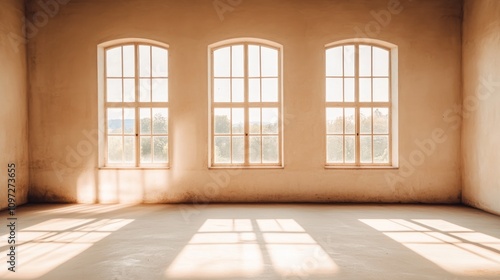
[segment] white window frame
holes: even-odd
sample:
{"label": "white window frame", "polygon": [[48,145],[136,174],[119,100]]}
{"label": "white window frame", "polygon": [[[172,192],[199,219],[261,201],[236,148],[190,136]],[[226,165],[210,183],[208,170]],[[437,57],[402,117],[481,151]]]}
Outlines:
{"label": "white window frame", "polygon": [[[139,66],[139,46],[157,47],[167,51],[167,77],[149,77],[149,79],[160,78],[166,78],[169,87],[169,60],[170,53],[168,45],[163,43],[151,40],[139,38],[132,38],[130,39],[120,39],[106,42],[98,45],[98,138],[98,146],[99,155],[98,160],[99,168],[124,169],[169,169],[171,160],[170,121],[170,112],[169,108],[170,94],[165,102],[140,102],[140,81]],[[133,79],[135,80],[135,102],[107,102],[107,90],[106,51],[118,47],[129,46],[134,45],[135,55],[135,66]],[[131,134],[135,139],[135,159],[133,163],[109,163],[107,158],[108,154],[107,131],[107,108],[113,108],[134,109],[135,113],[135,133]],[[140,140],[141,136],[167,136],[168,142],[167,147],[168,151],[167,156],[167,161],[164,163],[141,163],[140,154]],[[167,108],[167,133],[163,133],[159,134],[152,131],[148,134],[141,134],[140,129],[140,108],[152,109],[157,108]],[[121,135],[125,135],[124,131]],[[121,79],[126,78],[122,76]]]}
{"label": "white window frame", "polygon": [[[283,101],[283,86],[282,63],[283,49],[282,45],[267,40],[255,38],[237,38],[218,42],[208,46],[208,53],[209,93],[208,112],[209,110],[208,127],[209,143],[208,167],[216,169],[221,168],[284,168],[284,146]],[[214,108],[244,108],[245,116],[245,129],[244,133],[245,141],[245,163],[214,163],[214,139],[215,135],[214,116]],[[214,102],[214,79],[215,79],[213,67],[214,61],[214,51],[221,48],[229,47],[236,45],[244,45],[244,102]],[[273,49],[278,51],[278,102],[249,102],[248,98],[249,92],[249,86],[248,63],[248,45],[256,45]],[[249,158],[249,136],[253,136],[249,132],[249,108],[265,108],[267,107],[278,108],[278,157],[279,161],[276,163],[250,163]],[[266,135],[261,132],[260,136]],[[262,152],[262,142],[261,144],[261,154]],[[230,132],[229,136],[234,135]]]}
{"label": "white window frame", "polygon": [[[329,102],[326,98],[326,86],[324,91],[325,109],[325,146],[325,168],[352,168],[356,169],[361,168],[398,168],[399,164],[399,157],[398,152],[399,148],[398,141],[398,49],[396,45],[379,40],[371,39],[348,39],[325,45],[324,55],[325,75],[325,87],[327,78],[326,67],[327,62],[326,55],[327,50],[337,47],[351,45],[355,46],[355,56],[354,88],[355,96],[354,102]],[[359,46],[364,45],[384,49],[389,52],[389,102],[359,102]],[[361,163],[360,156],[360,123],[359,112],[361,107],[366,108],[388,107],[389,111],[389,163]],[[327,138],[328,136],[326,118],[326,110],[329,108],[355,108],[355,161],[354,163],[334,163],[328,162],[328,157]],[[370,77],[373,78],[373,64],[372,67],[372,72]],[[345,75],[337,77],[344,79]],[[372,154],[373,152],[373,137],[372,139]],[[372,136],[373,134],[373,122],[372,124]]]}

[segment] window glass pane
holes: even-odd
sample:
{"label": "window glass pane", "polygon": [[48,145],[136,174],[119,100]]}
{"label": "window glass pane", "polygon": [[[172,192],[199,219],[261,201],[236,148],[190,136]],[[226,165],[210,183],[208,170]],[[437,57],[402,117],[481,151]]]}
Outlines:
{"label": "window glass pane", "polygon": [[121,163],[123,160],[122,156],[123,152],[123,141],[121,136],[108,136],[108,162],[113,163]]}
{"label": "window glass pane", "polygon": [[278,108],[262,108],[262,133],[265,134],[278,134]]}
{"label": "window glass pane", "polygon": [[168,51],[162,48],[156,47],[152,47],[152,76],[155,77],[167,77],[168,75]]}
{"label": "window glass pane", "polygon": [[244,102],[244,79],[232,79],[232,102]]}
{"label": "window glass pane", "polygon": [[389,163],[389,137],[387,136],[374,136],[374,144],[373,142],[374,150],[374,163]]}
{"label": "window glass pane", "polygon": [[372,163],[372,137],[370,136],[361,136],[360,139],[360,157],[361,163]]}
{"label": "window glass pane", "polygon": [[230,89],[231,89],[230,84],[230,79],[215,79],[214,82],[214,102],[230,102],[230,96],[231,98]]}
{"label": "window glass pane", "polygon": [[122,48],[123,54],[123,76],[126,77],[134,77],[135,75],[135,53],[133,44],[128,46],[123,46],[123,50]]}
{"label": "window glass pane", "polygon": [[373,101],[376,102],[388,102],[389,100],[389,79],[387,78],[374,78],[373,81]]}
{"label": "window glass pane", "polygon": [[107,102],[122,102],[122,80],[120,79],[107,79],[107,92],[106,90],[107,98]]}
{"label": "window glass pane", "polygon": [[125,108],[124,111],[124,134],[135,134],[135,109],[133,108]]}
{"label": "window glass pane", "polygon": [[262,157],[263,155],[262,162],[265,163],[278,163],[279,161],[279,156],[278,149],[279,151],[278,137],[276,136],[265,136],[263,137],[262,138]]}
{"label": "window glass pane", "polygon": [[259,77],[261,76],[260,71],[260,47],[255,45],[249,45],[248,48],[248,67],[249,77]]}
{"label": "window glass pane", "polygon": [[376,134],[388,134],[389,132],[389,115],[388,108],[374,108],[373,112],[374,132]]}
{"label": "window glass pane", "polygon": [[242,136],[238,136],[236,137],[232,137],[232,163],[244,163],[244,137]]}
{"label": "window glass pane", "polygon": [[249,102],[260,102],[260,79],[249,79]]}
{"label": "window glass pane", "polygon": [[356,157],[355,150],[355,137],[353,136],[345,136],[345,163],[355,163],[355,155]]}
{"label": "window glass pane", "polygon": [[354,102],[355,100],[355,82],[354,78],[345,78],[344,81],[344,101],[347,102]]}
{"label": "window glass pane", "polygon": [[371,82],[371,78],[360,78],[359,81],[360,102],[371,102],[371,86],[372,88]]}
{"label": "window glass pane", "polygon": [[372,63],[371,56],[371,46],[361,45],[359,47],[359,68],[360,76],[371,76],[371,67]]}
{"label": "window glass pane", "polygon": [[335,47],[326,50],[326,75],[329,76],[341,76],[343,75],[342,66],[343,62],[342,57],[342,47]]}
{"label": "window glass pane", "polygon": [[121,77],[122,75],[122,48],[120,47],[115,47],[117,48],[108,49],[106,52],[106,67],[107,77]]}
{"label": "window glass pane", "polygon": [[140,45],[139,48],[139,55],[140,73],[140,77],[151,77],[151,47],[149,46]]}
{"label": "window glass pane", "polygon": [[150,102],[151,100],[151,79],[140,79],[140,101],[143,102]]}
{"label": "window glass pane", "polygon": [[108,134],[120,134],[123,132],[122,121],[123,116],[122,115],[122,109],[120,108],[109,108],[107,109],[108,129]]}
{"label": "window glass pane", "polygon": [[135,137],[133,136],[125,136],[124,139],[124,159],[126,163],[133,163],[135,160]]}
{"label": "window glass pane", "polygon": [[233,108],[232,111],[232,133],[235,134],[244,134],[244,112],[243,108]]}
{"label": "window glass pane", "polygon": [[167,134],[168,132],[168,109],[166,108],[154,108],[152,109],[153,119],[153,134]]}
{"label": "window glass pane", "polygon": [[230,134],[231,132],[231,110],[228,108],[218,108],[214,109],[214,125],[215,127],[214,132],[217,134]]}
{"label": "window glass pane", "polygon": [[124,79],[123,82],[124,90],[123,88],[124,96],[124,102],[134,102],[135,100],[135,80],[133,79]]}
{"label": "window glass pane", "polygon": [[330,134],[343,134],[343,129],[344,125],[343,120],[343,109],[341,108],[328,108],[326,109],[327,117],[327,133]]}
{"label": "window glass pane", "polygon": [[356,124],[355,113],[355,109],[353,108],[345,108],[345,115],[344,113],[345,121],[345,133],[348,134],[355,134],[355,129],[356,127],[355,122]]}
{"label": "window glass pane", "polygon": [[238,45],[236,46],[232,46],[232,76],[235,77],[244,77],[244,49],[243,45]]}
{"label": "window glass pane", "polygon": [[278,79],[276,78],[265,78],[267,79],[262,79],[262,102],[277,102],[278,100]]}
{"label": "window glass pane", "polygon": [[278,75],[278,51],[275,49],[265,47],[261,47],[261,51],[262,59],[261,57],[262,67],[262,76],[265,77],[277,77]]}
{"label": "window glass pane", "polygon": [[152,101],[155,102],[167,102],[168,100],[168,80],[165,78],[161,79],[152,79]]}
{"label": "window glass pane", "polygon": [[348,76],[352,77],[354,76],[355,68],[355,47],[352,45],[347,45],[349,46],[344,46],[344,76]]}
{"label": "window glass pane", "polygon": [[326,101],[329,102],[342,102],[343,100],[343,79],[341,78],[327,78],[326,81]]}
{"label": "window glass pane", "polygon": [[230,163],[231,161],[231,145],[230,140],[232,139],[228,136],[218,136],[214,137],[215,142],[214,145],[214,159],[215,163]]}
{"label": "window glass pane", "polygon": [[152,161],[151,142],[151,137],[149,136],[141,136],[140,139],[140,158],[142,163],[151,163]]}
{"label": "window glass pane", "polygon": [[141,108],[140,111],[140,133],[143,134],[150,134],[151,132],[151,109],[149,108]]}
{"label": "window glass pane", "polygon": [[250,108],[249,111],[249,132],[252,134],[260,134],[261,117],[261,113],[260,108]]}
{"label": "window glass pane", "polygon": [[128,46],[123,46],[123,76],[126,77],[134,77],[135,75],[135,48],[132,44]]}
{"label": "window glass pane", "polygon": [[373,76],[389,76],[389,53],[387,50],[376,47],[373,47]]}
{"label": "window glass pane", "polygon": [[250,152],[249,150],[250,158],[250,163],[261,163],[261,137],[259,136],[251,136],[249,137],[250,147]]}
{"label": "window glass pane", "polygon": [[230,51],[231,51],[230,47],[223,47],[225,48],[221,48],[214,51],[214,77],[230,77],[230,72],[231,60]]}
{"label": "window glass pane", "polygon": [[363,134],[371,134],[372,132],[372,108],[360,108],[360,133]]}
{"label": "window glass pane", "polygon": [[168,160],[168,137],[164,136],[155,136],[157,137],[153,137],[154,141],[153,145],[154,147],[154,157],[153,159],[154,163],[166,163]]}
{"label": "window glass pane", "polygon": [[327,162],[330,163],[343,163],[343,136],[327,136]]}

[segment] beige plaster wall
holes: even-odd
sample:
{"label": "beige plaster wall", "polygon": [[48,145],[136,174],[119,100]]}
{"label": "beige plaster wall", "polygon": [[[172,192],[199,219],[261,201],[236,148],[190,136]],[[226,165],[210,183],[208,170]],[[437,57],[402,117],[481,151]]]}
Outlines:
{"label": "beige plaster wall", "polygon": [[[35,201],[84,202],[106,202],[259,201],[306,201],[459,203],[461,194],[460,131],[447,111],[461,104],[461,0],[340,0],[336,1],[262,0],[195,0],[185,1],[163,0],[71,0],[58,11],[30,42],[30,138],[32,157],[31,198]],[[253,37],[266,39],[284,45],[284,58],[285,168],[266,170],[208,170],[207,46],[218,41],[238,37]],[[393,170],[325,170],[324,71],[324,45],[335,41],[357,37],[368,37],[399,45],[399,149],[401,168]],[[171,170],[99,170],[97,148],[98,109],[97,80],[97,44],[120,38],[142,38],[160,41],[170,45],[170,108]],[[34,0],[29,6],[30,14],[44,10]]]}
{"label": "beige plaster wall", "polygon": [[8,165],[13,164],[15,176],[15,197],[18,205],[26,203],[27,199],[29,174],[28,161],[28,112],[27,89],[26,46],[23,31],[24,5],[23,1],[13,0],[1,0],[0,5],[0,132],[0,145],[1,149],[0,162],[0,209],[6,208],[8,204],[7,196],[8,180]]}
{"label": "beige plaster wall", "polygon": [[465,1],[464,7],[463,40],[463,67],[464,87],[462,148],[463,154],[463,201],[467,204],[489,211],[500,214],[500,150],[499,146],[500,140],[500,1],[490,0],[482,0],[480,1]]}

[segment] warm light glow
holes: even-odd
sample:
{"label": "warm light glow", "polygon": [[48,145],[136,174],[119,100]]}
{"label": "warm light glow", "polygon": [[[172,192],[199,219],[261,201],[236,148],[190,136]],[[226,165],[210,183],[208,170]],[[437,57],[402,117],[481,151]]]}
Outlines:
{"label": "warm light glow", "polygon": [[[114,232],[134,221],[131,219],[106,219],[102,220],[90,219],[61,219],[52,219],[18,231],[17,248],[17,255],[23,257],[18,259],[18,263],[16,273],[9,272],[7,269],[0,271],[0,279],[35,279],[44,275],[83,252]],[[7,250],[0,252],[0,255],[5,256],[9,253]]]}
{"label": "warm light glow", "polygon": [[228,232],[239,231],[237,232],[251,231],[253,230],[251,220],[247,219],[208,219],[204,224],[199,230],[199,232]]}
{"label": "warm light glow", "polygon": [[35,225],[24,229],[23,231],[62,231],[82,225],[90,222],[94,220],[95,219],[66,219],[60,218],[62,219],[52,219]]}
{"label": "warm light glow", "polygon": [[259,275],[263,270],[263,261],[258,244],[223,244],[223,238],[219,238],[220,243],[208,245],[187,245],[181,252],[166,272],[166,277],[195,279],[196,278],[208,278],[219,279],[225,277],[254,277]]}
{"label": "warm light glow", "polygon": [[221,242],[222,239],[226,244],[246,242],[252,241],[256,241],[256,237],[255,233],[244,232],[242,233],[215,233],[195,234],[191,240],[190,239],[190,244],[216,244]]}
{"label": "warm light glow", "polygon": [[115,211],[136,205],[137,204],[127,204],[81,204],[66,206],[59,207],[57,208],[39,211],[36,213],[43,214],[53,214],[74,213],[88,213],[97,214],[106,213],[110,212]]}
{"label": "warm light glow", "polygon": [[266,247],[271,259],[275,271],[280,275],[284,277],[304,277],[304,279],[314,276],[330,276],[334,274],[338,271],[338,267],[323,249],[317,244],[310,244],[306,245],[298,244],[268,244]]}
{"label": "warm light glow", "polygon": [[414,219],[413,221],[424,225],[431,228],[444,232],[472,232],[473,230],[459,226],[449,222],[443,220],[435,219]]}
{"label": "warm light glow", "polygon": [[277,244],[283,243],[294,244],[316,244],[316,242],[309,234],[303,233],[264,233],[263,236],[266,243]]}
{"label": "warm light glow", "polygon": [[383,233],[383,234],[400,243],[411,250],[449,272],[457,275],[474,276],[481,276],[500,275],[500,254],[498,250],[500,247],[500,239],[479,232],[475,232],[471,229],[460,226],[447,221],[436,219],[413,219],[412,222],[401,220],[371,219],[362,219],[360,221]]}
{"label": "warm light glow", "polygon": [[322,276],[331,275],[339,269],[333,261],[317,242],[293,219],[258,219],[254,221],[250,219],[208,219],[183,249],[165,272],[167,278],[203,279],[242,278],[257,278],[265,271],[264,259],[270,259],[275,272],[282,277]]}
{"label": "warm light glow", "polygon": [[259,225],[259,229],[263,232],[305,232],[305,231],[295,220],[291,219],[257,219],[257,224]]}

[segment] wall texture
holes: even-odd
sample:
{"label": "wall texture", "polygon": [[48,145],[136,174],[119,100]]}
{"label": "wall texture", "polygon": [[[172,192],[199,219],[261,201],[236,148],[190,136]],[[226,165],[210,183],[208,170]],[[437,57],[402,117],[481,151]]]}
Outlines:
{"label": "wall texture", "polygon": [[[461,197],[460,130],[453,115],[446,113],[461,104],[461,20],[462,2],[457,0],[341,0],[337,1],[261,0],[246,1],[208,0],[175,1],[171,0],[60,0],[57,9],[42,7],[36,0],[29,3],[29,12],[41,21],[40,13],[53,14],[29,43],[30,91],[31,199],[35,201],[92,202],[272,201],[306,201],[459,203]],[[284,58],[285,168],[265,170],[208,170],[208,113],[207,46],[218,41],[238,37],[253,37],[266,39],[284,45]],[[402,168],[390,170],[325,170],[324,46],[330,42],[357,37],[368,37],[399,45],[399,151]],[[170,45],[170,106],[171,168],[167,170],[102,170],[98,168],[97,44],[120,38],[142,38],[160,41]]]}
{"label": "wall texture", "polygon": [[464,7],[463,40],[463,75],[464,79],[463,110],[464,116],[462,137],[463,165],[463,182],[464,186],[463,201],[468,204],[485,210],[500,214],[500,150],[498,146],[500,142],[500,132],[498,128],[500,120],[500,2],[493,0],[472,1],[467,0]]}
{"label": "wall texture", "polygon": [[27,200],[29,174],[28,161],[28,110],[27,91],[26,46],[23,32],[24,6],[23,1],[13,0],[1,0],[0,5],[0,117],[0,145],[1,149],[0,162],[0,180],[1,184],[0,191],[0,209],[8,207],[7,198],[8,170],[8,164],[15,164],[15,193],[17,204],[24,204]]}

